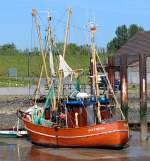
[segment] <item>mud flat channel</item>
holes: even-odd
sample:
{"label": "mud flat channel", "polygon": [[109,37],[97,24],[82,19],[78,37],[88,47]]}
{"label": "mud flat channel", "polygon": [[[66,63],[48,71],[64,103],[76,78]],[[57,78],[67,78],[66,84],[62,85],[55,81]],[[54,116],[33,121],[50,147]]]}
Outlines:
{"label": "mud flat channel", "polygon": [[124,148],[119,150],[111,149],[89,148],[53,148],[41,147],[33,145],[31,143],[28,139],[24,138],[12,138],[0,138],[0,161],[50,161],[48,160],[55,161],[108,161],[112,160],[117,161],[149,161],[150,159],[150,139],[145,142],[141,142],[139,141],[140,133],[137,131],[131,131],[130,133],[131,137],[128,143]]}

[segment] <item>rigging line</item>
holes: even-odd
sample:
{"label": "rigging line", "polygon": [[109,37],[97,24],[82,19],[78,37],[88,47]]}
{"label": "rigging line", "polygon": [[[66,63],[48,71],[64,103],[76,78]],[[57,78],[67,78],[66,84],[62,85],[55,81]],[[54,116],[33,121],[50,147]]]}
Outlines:
{"label": "rigging line", "polygon": [[37,17],[38,17],[41,23],[46,30],[47,26],[39,14],[37,12]]}
{"label": "rigging line", "polygon": [[82,103],[83,107],[85,110],[87,114],[87,115],[92,123],[92,120],[93,122],[92,117],[89,113],[89,112],[83,102]]}
{"label": "rigging line", "polygon": [[86,31],[83,25],[81,26],[76,25],[79,24],[76,22],[78,22],[76,18],[76,16],[72,16],[72,20],[73,24],[71,23],[70,27],[70,31],[74,30],[73,34],[76,35],[81,35],[82,34],[83,35],[82,38],[77,41],[76,39],[75,41],[77,44],[79,43],[80,44],[83,44],[81,43],[85,41],[82,41],[86,39],[84,36],[84,32]]}
{"label": "rigging line", "polygon": [[33,51],[33,45],[34,47],[36,43],[35,42],[35,32],[34,27],[33,23],[34,25],[33,20],[33,16],[32,19],[32,23],[31,36],[31,51]]}
{"label": "rigging line", "polygon": [[[74,28],[81,31],[85,30],[87,30],[82,27],[72,24],[69,25],[71,26],[69,27]],[[57,22],[58,21],[60,23],[65,25],[65,22],[57,18],[55,18]]]}
{"label": "rigging line", "polygon": [[36,46],[35,48],[36,45],[37,47],[38,50],[39,45],[36,39],[36,34],[35,29],[33,23],[34,25],[34,21],[32,16],[32,31],[31,38],[32,36],[31,44],[32,42],[31,47],[31,52],[32,50],[33,54],[36,54],[34,53],[35,51]]}
{"label": "rigging line", "polygon": [[118,102],[117,98],[112,87],[107,75],[105,70],[103,66],[99,56],[96,50],[96,55],[101,66],[107,80],[110,88],[113,94],[116,104],[120,111],[123,118],[124,120],[125,118],[125,117]]}
{"label": "rigging line", "polygon": [[[34,41],[33,31],[34,27],[33,26],[33,16],[32,18],[31,22],[32,20],[31,31],[31,36],[30,43],[31,41],[30,48],[30,49],[28,56],[28,70],[29,84],[29,97],[30,95],[31,90],[30,92],[31,87],[31,84],[30,75],[32,72],[30,68],[30,58],[31,60],[30,55],[30,51],[32,52],[33,48],[33,39]],[[33,53],[31,53],[31,54],[32,54]]]}
{"label": "rigging line", "polygon": [[43,26],[44,30],[43,28],[42,30],[40,25],[40,31],[42,31],[41,34],[41,40],[44,41],[45,41],[46,34],[46,30],[48,27],[43,20],[39,14],[37,12],[37,16],[41,25]]}
{"label": "rigging line", "polygon": [[[43,36],[46,36],[46,29],[42,29],[41,30],[41,26],[40,25],[40,30],[42,38],[41,36],[41,40],[45,40],[45,37]],[[39,23],[42,24],[41,21],[38,21],[38,25]],[[46,26],[44,27],[46,28]],[[44,34],[44,32],[45,32],[45,33]],[[43,37],[44,37],[44,38],[43,39]]]}
{"label": "rigging line", "polygon": [[[90,43],[89,39],[90,41],[90,36],[88,35],[90,35],[88,30],[85,30],[84,29],[83,34],[85,37],[86,43],[88,48],[90,46],[87,44],[91,44]],[[88,49],[88,53],[90,56],[90,51]]]}
{"label": "rigging line", "polygon": [[[40,31],[43,31],[43,33],[42,34],[43,36],[42,37],[46,37],[46,34],[47,32],[46,31],[48,27],[39,14],[37,13],[37,15],[39,19],[41,24],[45,28],[43,29],[42,30],[40,29]],[[42,41],[45,41],[45,38],[41,38],[42,39]],[[52,27],[51,27],[52,28]],[[44,33],[45,32],[45,33]],[[53,37],[53,36],[52,36]]]}
{"label": "rigging line", "polygon": [[69,26],[78,30],[82,31],[86,30],[84,28],[76,25],[71,25]]}
{"label": "rigging line", "polygon": [[[56,47],[59,53],[63,53],[63,45],[60,45],[58,49],[57,44],[56,42]],[[59,43],[59,42],[58,41],[58,43]]]}
{"label": "rigging line", "polygon": [[[63,11],[63,12],[60,17],[61,18],[57,18],[61,20],[63,19],[64,16],[65,18],[66,11]],[[54,30],[57,25],[58,25],[59,21],[56,21],[57,22],[54,26]],[[56,18],[53,19],[55,20]],[[55,22],[55,21],[54,21],[54,22]]]}
{"label": "rigging line", "polygon": [[[68,47],[70,41],[71,44],[71,33],[70,24],[69,25],[68,36],[68,40],[67,45]],[[66,48],[67,49],[67,46]]]}
{"label": "rigging line", "polygon": [[33,36],[33,18],[32,16],[32,20],[31,31],[31,38],[30,41],[31,43],[30,46],[31,44],[30,49],[32,50]]}

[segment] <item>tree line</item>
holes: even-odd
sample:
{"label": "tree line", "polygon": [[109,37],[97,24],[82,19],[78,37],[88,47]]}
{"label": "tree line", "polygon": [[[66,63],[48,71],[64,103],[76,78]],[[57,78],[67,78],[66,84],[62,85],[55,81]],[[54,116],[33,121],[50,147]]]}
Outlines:
{"label": "tree line", "polygon": [[[103,55],[108,56],[113,54],[123,45],[133,36],[138,32],[143,32],[144,30],[144,28],[135,24],[131,24],[128,28],[126,25],[118,26],[115,32],[115,36],[112,40],[107,43],[107,45],[106,49],[97,48],[99,54],[100,53]],[[40,52],[38,48],[34,48],[31,50],[28,49],[22,50],[17,49],[14,43],[10,43],[12,44],[5,44],[1,46],[0,47],[0,54],[5,55],[25,54],[40,55]],[[89,54],[90,52],[90,46],[88,45],[78,45],[74,43],[70,43],[67,47],[67,53],[74,55],[77,54]],[[63,53],[63,43],[59,42],[60,43],[55,44],[53,48],[53,52],[54,54]]]}
{"label": "tree line", "polygon": [[138,32],[143,32],[144,30],[144,28],[135,24],[131,24],[128,28],[126,25],[118,26],[115,32],[115,36],[116,35],[109,43],[108,41],[107,47],[107,51],[109,54],[113,54],[122,46],[131,38]]}

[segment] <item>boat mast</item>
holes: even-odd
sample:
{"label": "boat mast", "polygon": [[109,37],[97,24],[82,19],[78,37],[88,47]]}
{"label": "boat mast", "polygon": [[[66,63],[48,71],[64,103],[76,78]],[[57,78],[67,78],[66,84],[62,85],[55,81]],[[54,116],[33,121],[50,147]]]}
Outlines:
{"label": "boat mast", "polygon": [[[70,8],[67,9],[68,14],[67,19],[66,28],[64,38],[64,43],[63,54],[63,58],[65,58],[66,50],[67,42],[68,34],[70,23],[70,18],[72,13],[72,9]],[[63,90],[63,71],[60,71],[59,78],[58,94],[58,97],[62,94]]]}
{"label": "boat mast", "polygon": [[33,8],[32,11],[32,15],[34,19],[35,23],[38,36],[39,43],[40,45],[40,49],[42,57],[43,63],[44,68],[47,80],[48,87],[50,82],[48,81],[51,79],[49,79],[47,70],[46,65],[45,57],[44,50],[43,50],[41,37],[40,30],[40,26],[37,19],[37,12],[35,8]]}
{"label": "boat mast", "polygon": [[[51,17],[48,11],[48,19],[47,17],[48,21],[48,30],[47,28],[48,35],[46,40],[46,44],[44,52],[44,59],[46,59],[46,52],[49,46],[50,46],[51,38],[51,24],[50,26]],[[35,95],[35,100],[34,104],[36,104],[36,100],[37,100],[39,94],[39,90],[41,82],[41,80],[43,73],[44,68],[44,64],[43,62],[40,74],[40,77],[38,82],[37,89]],[[32,11],[32,16],[35,16],[36,11],[34,8]],[[48,84],[49,82],[48,87],[50,83],[50,79],[49,81],[47,76]]]}
{"label": "boat mast", "polygon": [[51,73],[51,77],[55,76],[54,64],[53,60],[52,49],[52,33],[51,22],[50,24],[52,17],[51,19],[50,12],[48,12],[48,18],[47,16],[48,23],[48,27],[47,32],[48,30],[47,44],[46,43],[47,47],[45,47],[49,49],[49,66]]}
{"label": "boat mast", "polygon": [[[46,46],[47,44],[46,48],[50,47],[49,48],[49,62],[51,74],[51,78],[52,80],[50,81],[53,81],[52,77],[55,76],[54,66],[53,62],[52,49],[52,33],[51,26],[50,21],[51,23],[51,17],[49,11],[48,13],[48,18],[47,16],[48,24],[48,33],[47,42]],[[54,92],[54,95],[52,99],[52,109],[55,110],[56,110],[56,97]],[[50,83],[53,85],[53,82]]]}
{"label": "boat mast", "polygon": [[[96,59],[96,55],[95,40],[95,35],[94,35],[96,31],[96,27],[95,25],[90,27],[91,39],[91,45],[92,53],[91,60],[92,76],[92,94],[97,97],[95,98],[98,99],[99,95],[99,91],[98,80],[97,63]],[[97,100],[97,116],[100,123],[101,121],[101,117],[100,106],[100,102]]]}
{"label": "boat mast", "polygon": [[91,61],[92,67],[91,65],[92,71],[92,94],[96,96],[99,96],[99,92],[98,81],[97,66],[96,59],[96,55],[95,40],[95,35],[94,35],[96,31],[96,27],[94,26],[93,25],[90,29],[91,37],[91,48],[92,52]]}
{"label": "boat mast", "polygon": [[68,34],[70,23],[70,18],[72,13],[72,9],[70,8],[68,8],[67,11],[68,11],[68,15],[67,20],[65,33],[64,38],[64,43],[63,54],[63,58],[65,58],[66,49],[67,43]]}
{"label": "boat mast", "polygon": [[[125,118],[125,117],[118,102],[113,89],[106,73],[105,68],[104,68],[97,52],[95,46],[94,34],[96,31],[96,26],[92,26],[90,29],[91,33],[91,43],[92,55],[91,62],[92,66],[91,64],[92,71],[91,69],[92,73],[92,94],[96,96],[98,99],[99,93],[98,79],[98,75],[96,62],[96,58],[98,58],[99,63],[106,78],[111,91],[112,91],[115,102],[116,102],[117,108],[119,108],[120,111],[123,118],[124,120]],[[97,101],[98,105],[97,110],[97,114],[99,121],[100,123],[101,121],[101,116],[100,107],[100,103],[101,102]]]}

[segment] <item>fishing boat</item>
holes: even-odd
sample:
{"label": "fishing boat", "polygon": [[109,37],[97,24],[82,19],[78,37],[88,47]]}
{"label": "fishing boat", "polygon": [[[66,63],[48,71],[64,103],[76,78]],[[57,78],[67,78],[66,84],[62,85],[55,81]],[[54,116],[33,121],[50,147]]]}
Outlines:
{"label": "fishing boat", "polygon": [[0,139],[1,137],[4,138],[14,138],[23,137],[27,136],[27,131],[23,129],[20,129],[19,126],[19,119],[18,117],[16,124],[13,128],[9,129],[1,129],[0,132]]}
{"label": "fishing boat", "polygon": [[[80,92],[80,90],[75,90],[72,94],[67,97],[60,97],[60,94],[63,88],[63,78],[76,71],[70,68],[65,61],[64,57],[66,44],[66,37],[64,44],[64,51],[63,56],[61,55],[59,56],[60,60],[60,64],[59,71],[61,71],[59,79],[59,83],[57,95],[54,87],[56,82],[53,76],[50,82],[49,89],[45,104],[41,107],[36,104],[29,110],[24,112],[22,111],[18,111],[18,117],[23,120],[26,129],[31,139],[32,143],[45,146],[56,147],[99,147],[122,148],[128,141],[129,131],[128,127],[128,123],[125,118],[118,103],[107,76],[107,74],[104,69],[97,53],[94,43],[94,35],[96,31],[96,26],[90,26],[91,40],[91,71],[90,76],[92,85],[91,86],[91,93]],[[114,97],[113,101],[108,98],[106,94],[100,94],[100,90],[98,84],[98,80],[97,59],[101,65],[101,69],[106,78]],[[46,72],[45,56],[42,49],[41,49],[43,64],[42,71],[44,68]],[[114,117],[115,109],[119,109],[121,117],[118,118]],[[35,8],[32,12],[32,16],[34,16],[36,21],[36,12]],[[41,45],[39,29],[37,24],[37,29],[39,41]],[[70,9],[68,15],[68,19],[70,19]],[[67,29],[69,24],[67,20]],[[116,102],[113,105],[112,102]]]}
{"label": "fishing boat", "polygon": [[9,129],[7,130],[0,130],[0,137],[8,138],[12,138],[21,137],[27,136],[27,131],[26,130],[22,130],[18,131]]}

